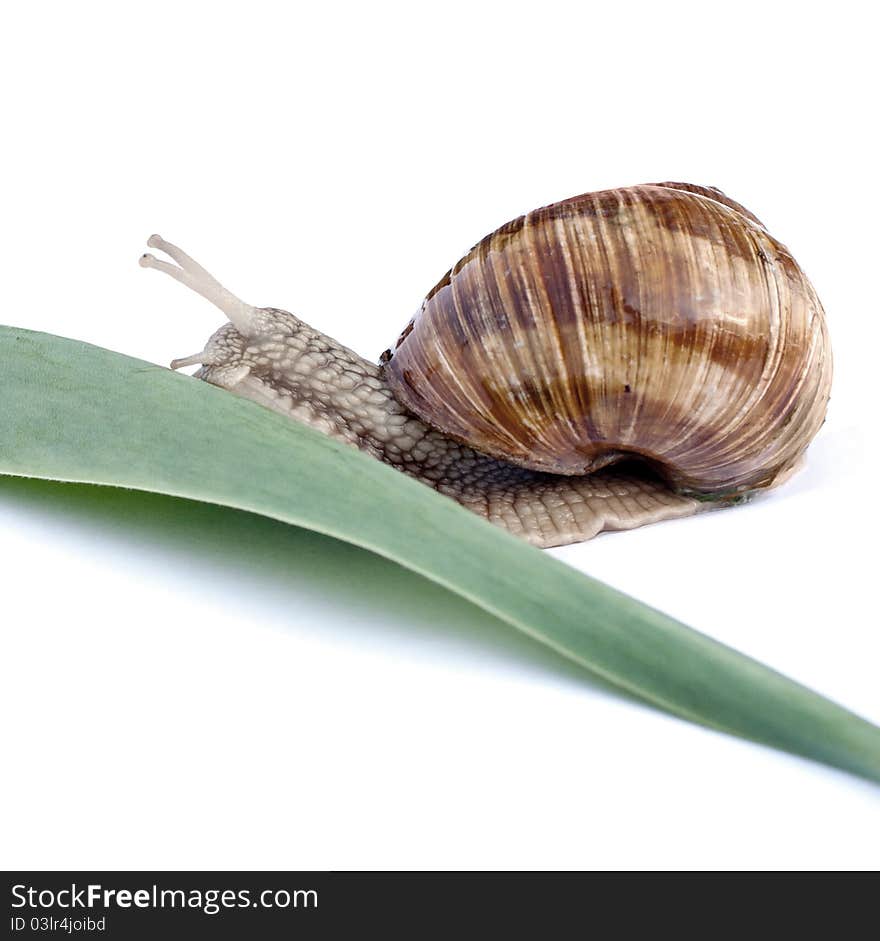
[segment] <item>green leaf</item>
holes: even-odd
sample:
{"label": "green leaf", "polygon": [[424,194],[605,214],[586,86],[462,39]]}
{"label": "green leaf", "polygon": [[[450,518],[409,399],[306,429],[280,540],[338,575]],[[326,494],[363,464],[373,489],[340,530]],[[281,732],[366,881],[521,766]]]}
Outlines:
{"label": "green leaf", "polygon": [[219,389],[169,370],[80,342],[14,328],[0,327],[0,473],[139,489],[239,508],[323,533],[373,551],[433,580],[639,698],[689,720],[819,761],[880,782],[880,728],[763,665],[590,578],[480,520],[450,500],[356,450]]}

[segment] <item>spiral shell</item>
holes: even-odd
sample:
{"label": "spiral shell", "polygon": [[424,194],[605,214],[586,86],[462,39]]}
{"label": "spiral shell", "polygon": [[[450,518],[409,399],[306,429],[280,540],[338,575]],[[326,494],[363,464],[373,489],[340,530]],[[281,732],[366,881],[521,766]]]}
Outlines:
{"label": "spiral shell", "polygon": [[814,289],[790,254],[753,215],[715,189],[665,182],[582,195],[536,210],[505,225],[481,241],[436,285],[385,360],[385,374],[399,402],[432,426],[481,452],[536,470],[568,475],[584,474],[630,454],[649,460],[677,490],[718,496],[768,486],[799,457],[824,420],[831,379],[831,355],[823,310]]}

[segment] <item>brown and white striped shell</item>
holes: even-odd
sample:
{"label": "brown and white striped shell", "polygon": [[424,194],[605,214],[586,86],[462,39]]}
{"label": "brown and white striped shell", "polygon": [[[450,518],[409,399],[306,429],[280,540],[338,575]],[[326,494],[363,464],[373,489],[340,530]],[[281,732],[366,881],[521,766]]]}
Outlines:
{"label": "brown and white striped shell", "polygon": [[812,286],[790,254],[751,213],[715,189],[665,182],[604,191],[572,198],[534,211],[507,224],[482,240],[436,285],[385,360],[385,375],[400,403],[432,426],[481,452],[536,470],[568,475],[584,474],[629,454],[649,460],[677,490],[720,496],[768,486],[797,460],[824,420],[831,379],[831,354],[823,310]]}

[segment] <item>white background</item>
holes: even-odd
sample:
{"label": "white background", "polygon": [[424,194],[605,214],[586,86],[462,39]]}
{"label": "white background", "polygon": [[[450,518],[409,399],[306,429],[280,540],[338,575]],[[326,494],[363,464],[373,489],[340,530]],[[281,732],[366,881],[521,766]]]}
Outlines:
{"label": "white background", "polygon": [[[198,350],[223,317],[200,298],[135,263],[153,230],[179,242],[245,299],[290,309],[368,356],[388,346],[434,281],[479,237],[525,210],[587,190],[669,179],[717,185],[757,213],[803,264],[826,304],[834,345],[836,372],[831,411],[801,477],[750,506],[556,550],[555,555],[786,672],[875,721],[880,721],[876,608],[877,326],[876,48],[861,4],[751,4],[615,3],[201,4],[152,2],[19,5],[5,14],[0,56],[3,97],[2,321],[79,338],[160,363]],[[389,563],[315,535],[180,501],[0,479],[3,677],[3,866],[20,868],[560,867],[565,868],[873,868],[880,863],[880,791],[847,775],[688,725],[621,699],[481,612]]]}

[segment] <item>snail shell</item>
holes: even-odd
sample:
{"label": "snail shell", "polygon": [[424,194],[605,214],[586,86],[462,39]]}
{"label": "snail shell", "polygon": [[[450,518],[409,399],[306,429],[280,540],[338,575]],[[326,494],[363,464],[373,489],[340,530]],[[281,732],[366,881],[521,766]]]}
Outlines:
{"label": "snail shell", "polygon": [[831,379],[831,355],[823,310],[814,289],[787,249],[748,211],[716,190],[674,182],[608,190],[576,197],[533,211],[505,225],[481,241],[436,284],[385,360],[384,373],[398,402],[435,428],[482,453],[532,469],[566,475],[586,474],[625,456],[639,456],[654,465],[676,491],[716,496],[769,486],[797,460],[824,420]]}

